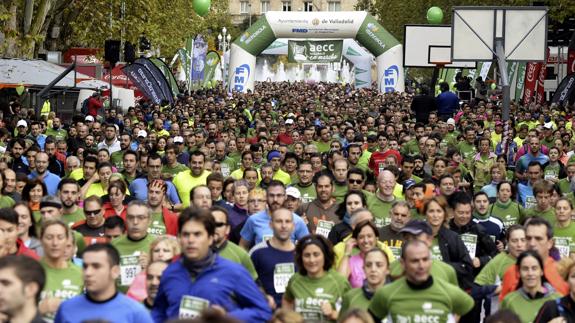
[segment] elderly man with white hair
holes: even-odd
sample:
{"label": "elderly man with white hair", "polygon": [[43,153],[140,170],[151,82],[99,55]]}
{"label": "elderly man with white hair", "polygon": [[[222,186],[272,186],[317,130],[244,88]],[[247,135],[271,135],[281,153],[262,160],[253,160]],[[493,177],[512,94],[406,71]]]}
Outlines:
{"label": "elderly man with white hair", "polygon": [[374,221],[377,227],[381,228],[391,223],[390,211],[396,199],[394,195],[394,188],[396,184],[396,179],[393,173],[389,170],[385,170],[381,172],[380,171],[377,182],[378,190],[373,194],[367,195],[367,203],[368,209],[374,214]]}
{"label": "elderly man with white hair", "polygon": [[72,171],[73,171],[80,168],[81,164],[81,163],[78,157],[74,156],[70,156],[66,158],[66,169],[65,171],[67,177]]}

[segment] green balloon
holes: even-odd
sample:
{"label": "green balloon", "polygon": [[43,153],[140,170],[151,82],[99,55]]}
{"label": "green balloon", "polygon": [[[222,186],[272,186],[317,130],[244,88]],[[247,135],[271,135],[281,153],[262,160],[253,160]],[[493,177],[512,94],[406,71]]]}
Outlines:
{"label": "green balloon", "polygon": [[495,83],[491,83],[491,89],[494,90],[498,87],[497,86]]}
{"label": "green balloon", "polygon": [[443,13],[442,9],[436,6],[432,6],[434,7],[429,8],[427,12],[427,19],[428,23],[433,24],[438,24],[442,23],[443,19]]}
{"label": "green balloon", "polygon": [[23,84],[20,84],[20,85],[16,87],[16,91],[19,96],[21,96],[24,92],[25,88]]}
{"label": "green balloon", "polygon": [[198,15],[203,17],[204,16],[208,14],[210,9],[211,4],[211,0],[193,0],[193,6],[194,10]]}

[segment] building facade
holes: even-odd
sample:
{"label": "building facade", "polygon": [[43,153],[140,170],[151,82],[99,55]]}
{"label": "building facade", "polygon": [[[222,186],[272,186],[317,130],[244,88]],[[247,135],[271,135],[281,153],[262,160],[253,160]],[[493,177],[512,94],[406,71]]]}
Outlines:
{"label": "building facade", "polygon": [[239,25],[249,19],[250,15],[253,24],[263,14],[268,11],[349,11],[353,11],[358,0],[230,0],[229,5],[229,11],[234,25]]}

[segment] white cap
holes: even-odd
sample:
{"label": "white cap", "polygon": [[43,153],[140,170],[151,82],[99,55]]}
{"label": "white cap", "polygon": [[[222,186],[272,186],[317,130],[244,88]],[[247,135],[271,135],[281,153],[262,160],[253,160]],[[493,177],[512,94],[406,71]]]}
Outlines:
{"label": "white cap", "polygon": [[19,120],[17,123],[17,127],[27,127],[27,123],[26,121],[22,119],[23,120]]}
{"label": "white cap", "polygon": [[454,119],[453,118],[449,118],[446,123],[448,124],[446,125],[451,125],[455,126],[455,124],[456,124]]}
{"label": "white cap", "polygon": [[292,197],[296,199],[300,199],[301,198],[301,194],[299,190],[297,188],[293,187],[288,187],[286,190],[286,195],[290,197]]}
{"label": "white cap", "polygon": [[94,122],[95,120],[93,116],[89,115],[87,117],[86,115],[85,121],[87,121]]}
{"label": "white cap", "polygon": [[545,123],[543,127],[547,129],[553,129],[554,127],[553,128],[553,124],[552,122],[548,122],[546,123]]}
{"label": "white cap", "polygon": [[295,123],[294,122],[294,120],[290,118],[289,117],[286,121],[285,119],[285,124],[287,125]]}
{"label": "white cap", "polygon": [[182,136],[175,136],[173,140],[174,143],[184,143],[184,140]]}
{"label": "white cap", "polygon": [[146,138],[147,136],[147,132],[144,130],[139,130],[137,134],[137,137],[142,137]]}

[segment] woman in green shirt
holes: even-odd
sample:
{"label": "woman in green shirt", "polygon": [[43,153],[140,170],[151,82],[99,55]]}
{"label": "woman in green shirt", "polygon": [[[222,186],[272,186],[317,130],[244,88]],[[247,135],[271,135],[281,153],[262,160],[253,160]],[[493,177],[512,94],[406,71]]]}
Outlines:
{"label": "woman in green shirt", "polygon": [[510,226],[515,224],[519,224],[524,216],[524,211],[523,207],[516,202],[511,199],[514,194],[514,189],[510,182],[506,181],[501,181],[497,186],[497,198],[495,203],[491,205],[490,211],[491,215],[499,218],[503,221],[505,228],[509,228]]}
{"label": "woman in green shirt", "polygon": [[44,251],[44,256],[41,260],[41,264],[46,272],[46,283],[41,295],[41,300],[39,304],[39,311],[47,320],[53,320],[60,304],[64,301],[82,293],[83,289],[83,285],[82,270],[67,259],[67,243],[71,233],[64,222],[57,220],[47,220],[43,221],[41,239]]}
{"label": "woman in green shirt", "polygon": [[347,314],[348,310],[356,308],[367,310],[370,304],[370,302],[377,289],[385,284],[387,276],[389,272],[389,260],[385,252],[378,248],[373,248],[365,253],[364,263],[363,268],[366,278],[362,287],[352,289],[344,294],[340,314],[340,319]]}
{"label": "woman in green shirt", "polygon": [[501,304],[501,309],[508,309],[512,311],[520,317],[522,323],[531,323],[535,318],[539,310],[545,302],[562,297],[561,295],[555,292],[551,285],[547,283],[544,274],[544,265],[543,261],[537,252],[532,250],[528,250],[520,254],[516,263],[518,268],[520,279],[516,290],[506,296]]}
{"label": "woman in green shirt", "polygon": [[289,310],[294,310],[302,315],[306,322],[336,322],[338,315],[338,310],[342,297],[351,287],[346,278],[331,268],[334,261],[334,255],[331,243],[321,235],[309,235],[300,240],[296,247],[296,264],[299,271],[290,278],[282,301],[282,307]]}
{"label": "woman in green shirt", "polygon": [[555,207],[555,223],[553,227],[554,231],[554,243],[562,258],[575,254],[575,224],[572,220],[573,207],[569,199],[562,197],[557,200]]}

